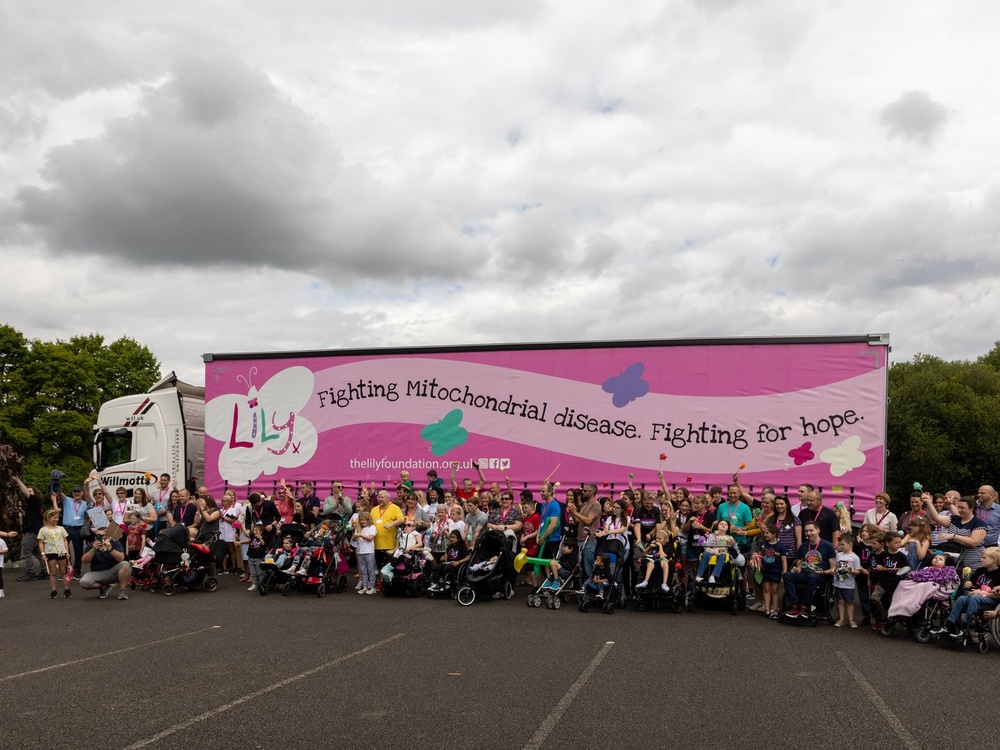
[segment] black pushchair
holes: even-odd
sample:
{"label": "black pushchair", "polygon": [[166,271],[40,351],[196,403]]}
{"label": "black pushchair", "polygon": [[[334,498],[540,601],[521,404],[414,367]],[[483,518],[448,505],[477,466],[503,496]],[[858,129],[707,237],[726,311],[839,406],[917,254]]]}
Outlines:
{"label": "black pushchair", "polygon": [[622,582],[622,575],[627,563],[629,550],[620,539],[606,537],[595,553],[595,558],[600,555],[605,555],[608,559],[609,566],[608,583],[603,589],[591,580],[584,582],[584,591],[578,602],[578,609],[582,612],[588,612],[595,606],[601,606],[603,612],[607,614],[613,614],[616,608],[624,607],[626,599],[625,591]]}
{"label": "black pushchair", "polygon": [[176,524],[160,533],[153,545],[154,558],[153,564],[160,567],[150,587],[153,591],[161,590],[165,595],[170,596],[181,586],[188,590],[199,588],[211,592],[217,589],[218,581],[212,573],[216,562],[215,537],[207,537],[191,543],[188,539],[188,529],[181,524]]}
{"label": "black pushchair", "polygon": [[468,564],[462,568],[458,576],[456,598],[460,605],[465,606],[471,605],[477,597],[502,598],[510,600],[513,596],[516,573],[514,566],[517,543],[516,535],[510,530],[485,529],[480,535],[473,550]]}

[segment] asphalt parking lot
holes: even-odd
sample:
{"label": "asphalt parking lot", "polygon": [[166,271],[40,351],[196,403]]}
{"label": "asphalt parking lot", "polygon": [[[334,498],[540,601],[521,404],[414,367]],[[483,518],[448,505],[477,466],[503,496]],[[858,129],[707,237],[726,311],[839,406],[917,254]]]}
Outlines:
{"label": "asphalt parking lot", "polygon": [[125,602],[76,589],[73,599],[48,600],[46,583],[15,583],[12,576],[0,608],[0,748],[24,748],[381,748],[523,749],[637,746],[867,748],[994,747],[993,731],[967,729],[956,736],[955,697],[964,696],[972,716],[978,701],[993,701],[992,690],[972,691],[973,675],[996,675],[1000,648],[986,653],[918,643],[905,634],[889,639],[869,631],[783,625],[751,613],[630,611],[581,613],[571,605],[556,611],[525,607],[523,588],[512,601],[479,601],[462,608],[455,601],[329,594],[323,599],[304,593],[261,597],[226,576],[215,593],[186,592],[170,597],[137,591]]}

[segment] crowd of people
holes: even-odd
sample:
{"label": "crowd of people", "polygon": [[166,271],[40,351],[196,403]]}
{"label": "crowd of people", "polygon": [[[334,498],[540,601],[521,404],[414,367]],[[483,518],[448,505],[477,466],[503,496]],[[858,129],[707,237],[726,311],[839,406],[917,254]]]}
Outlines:
{"label": "crowd of people", "polygon": [[[96,471],[67,496],[59,489],[48,496],[16,480],[24,498],[20,534],[24,572],[16,581],[48,580],[50,597],[71,597],[74,583],[105,598],[116,585],[119,599],[127,599],[132,566],[145,564],[144,552],[161,531],[181,524],[194,536],[222,540],[225,552],[219,573],[239,576],[252,592],[259,584],[261,559],[280,544],[282,524],[296,523],[315,534],[329,534],[329,518],[347,519],[352,533],[344,552],[355,561],[358,594],[372,594],[381,587],[381,569],[401,552],[421,559],[433,592],[447,572],[466,563],[481,534],[489,528],[512,534],[530,558],[556,561],[549,567],[526,566],[518,583],[533,588],[558,587],[568,564],[579,568],[583,583],[602,573],[601,546],[613,538],[628,552],[621,583],[626,597],[649,586],[654,571],[663,570],[659,585],[668,591],[667,566],[678,563],[680,584],[689,590],[697,584],[715,582],[726,559],[741,566],[740,586],[750,609],[773,619],[807,617],[815,591],[830,580],[837,599],[836,625],[852,628],[884,622],[887,603],[904,574],[948,563],[965,572],[959,615],[1000,606],[1000,504],[994,487],[984,484],[973,497],[951,490],[935,495],[918,488],[911,494],[906,511],[897,516],[886,493],[880,493],[857,527],[844,503],[824,504],[823,494],[809,483],[800,485],[795,499],[764,486],[752,495],[734,474],[732,483],[695,494],[684,487],[668,487],[660,471],[658,488],[635,487],[632,480],[617,493],[590,483],[561,490],[558,483],[546,479],[538,492],[513,486],[509,477],[489,483],[477,465],[478,477],[458,480],[455,465],[448,485],[431,470],[424,488],[417,488],[406,470],[392,486],[357,485],[351,498],[340,481],[330,482],[330,494],[321,501],[312,482],[278,483],[274,492],[251,492],[243,499],[227,488],[218,503],[205,487],[179,488],[168,474],[149,478],[148,486],[110,491]],[[0,530],[0,593],[3,597],[3,556],[15,533]]]}

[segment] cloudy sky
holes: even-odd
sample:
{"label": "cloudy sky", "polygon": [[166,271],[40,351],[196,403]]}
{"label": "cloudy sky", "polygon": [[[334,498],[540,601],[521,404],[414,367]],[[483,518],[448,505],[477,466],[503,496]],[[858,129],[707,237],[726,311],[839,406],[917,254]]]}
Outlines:
{"label": "cloudy sky", "polygon": [[988,71],[1000,69],[1000,3],[828,2],[674,0],[667,2],[402,0],[334,2],[29,3],[0,0],[0,260],[8,284],[0,299],[0,319],[34,338],[55,339],[85,333],[135,337],[186,379],[203,383],[201,353],[486,342],[890,332],[896,361],[922,352],[974,359],[999,339],[1000,215],[1000,99],[990,92]]}

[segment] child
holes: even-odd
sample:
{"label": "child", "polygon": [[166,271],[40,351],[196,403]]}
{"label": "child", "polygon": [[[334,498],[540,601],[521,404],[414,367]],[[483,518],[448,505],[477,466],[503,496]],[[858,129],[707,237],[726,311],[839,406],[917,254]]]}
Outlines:
{"label": "child", "polygon": [[568,579],[579,564],[579,552],[574,538],[566,537],[562,542],[560,554],[558,558],[548,562],[549,574],[540,590],[559,590],[560,582]]}
{"label": "child", "polygon": [[776,526],[772,524],[765,524],[763,531],[765,540],[761,550],[761,569],[765,615],[770,619],[778,619],[780,610],[778,595],[781,578],[788,570],[787,556],[788,552],[777,536],[778,531]]}
{"label": "child", "polygon": [[962,586],[963,593],[955,602],[943,628],[935,628],[931,633],[940,634],[946,631],[953,636],[961,635],[959,623],[964,613],[966,628],[980,608],[994,608],[1000,599],[1000,547],[989,547],[982,552],[982,564]]}
{"label": "child", "polygon": [[591,579],[587,582],[585,587],[588,594],[594,598],[603,598],[610,587],[611,572],[610,561],[607,555],[602,553],[596,556]]}
{"label": "child", "polygon": [[59,511],[53,509],[46,512],[45,517],[45,525],[38,533],[39,554],[46,562],[48,569],[51,589],[50,598],[54,600],[57,596],[57,581],[60,577],[63,581],[63,593],[65,598],[71,598],[70,582],[71,578],[67,574],[67,564],[69,557],[68,533],[65,528],[57,524],[60,515]]}
{"label": "child", "polygon": [[399,538],[397,544],[397,548],[394,553],[394,557],[398,558],[404,555],[412,556],[418,553],[423,549],[422,536],[416,529],[416,525],[414,521],[406,521],[399,533]]}
{"label": "child", "polygon": [[470,566],[469,570],[473,572],[489,572],[493,570],[499,558],[498,556],[493,556],[487,560],[476,563]]}
{"label": "child", "polygon": [[433,567],[430,577],[431,581],[427,591],[435,592],[442,591],[441,580],[456,570],[461,565],[467,562],[470,558],[470,554],[462,539],[462,534],[458,531],[453,531],[449,534],[447,546],[441,562]]}
{"label": "child", "polygon": [[905,553],[907,560],[907,566],[912,570],[917,570],[924,565],[930,551],[931,539],[931,527],[927,520],[919,516],[913,516],[910,520],[909,532],[901,539],[901,546]]}
{"label": "child", "polygon": [[276,566],[279,570],[290,570],[298,550],[294,540],[291,536],[285,536],[282,541],[282,547],[278,552],[277,557],[274,562]]}
{"label": "child", "polygon": [[261,564],[266,554],[266,543],[264,535],[264,525],[261,521],[257,521],[253,527],[251,533],[251,537],[246,541],[247,547],[247,560],[251,584],[246,591],[257,591],[261,578]]}
{"label": "child", "polygon": [[371,513],[367,511],[361,511],[358,515],[358,523],[357,530],[353,537],[353,542],[355,549],[359,573],[359,582],[356,587],[358,593],[371,595],[375,593],[376,571],[374,540],[376,532]]}
{"label": "child", "polygon": [[126,558],[133,561],[138,560],[146,543],[146,537],[147,525],[141,521],[141,511],[135,510],[128,515],[129,523],[127,527],[126,542]]}
{"label": "child", "polygon": [[306,533],[303,542],[299,547],[298,553],[293,562],[293,569],[297,568],[294,575],[301,576],[306,576],[308,572],[312,558],[316,550],[333,539],[333,518],[324,518],[320,524]]}
{"label": "child", "polygon": [[714,584],[722,572],[727,559],[727,553],[731,550],[735,551],[738,546],[733,536],[729,535],[729,522],[725,520],[717,520],[712,528],[712,532],[706,537],[700,559],[696,582],[702,582],[712,555],[716,556],[716,562],[709,580],[709,584]]}
{"label": "child", "polygon": [[662,582],[659,588],[666,593],[670,593],[669,576],[669,566],[671,546],[671,536],[667,528],[661,528],[656,533],[652,544],[648,545],[646,551],[646,558],[647,562],[644,580],[635,586],[636,590],[647,588],[656,564],[660,566],[662,573]]}
{"label": "child", "polygon": [[871,612],[870,599],[871,588],[870,577],[871,560],[875,553],[872,543],[873,538],[881,535],[881,531],[876,524],[863,524],[859,531],[856,545],[854,549],[861,563],[861,574],[856,580],[858,597],[863,616],[860,625],[865,626],[870,625],[870,616]]}
{"label": "child", "polygon": [[874,588],[871,595],[871,608],[879,621],[884,622],[887,616],[887,607],[884,599],[890,599],[900,580],[898,573],[906,567],[906,557],[900,550],[901,539],[897,534],[890,532],[885,532],[878,538],[879,544],[874,537],[871,543],[875,552],[873,556],[870,570],[871,584]]}
{"label": "child", "polygon": [[857,625],[853,618],[853,609],[855,585],[855,576],[861,573],[861,566],[860,559],[853,552],[853,538],[849,533],[845,533],[840,536],[833,580],[838,606],[838,620],[834,623],[834,627],[843,627],[846,618],[851,629],[856,629]]}

